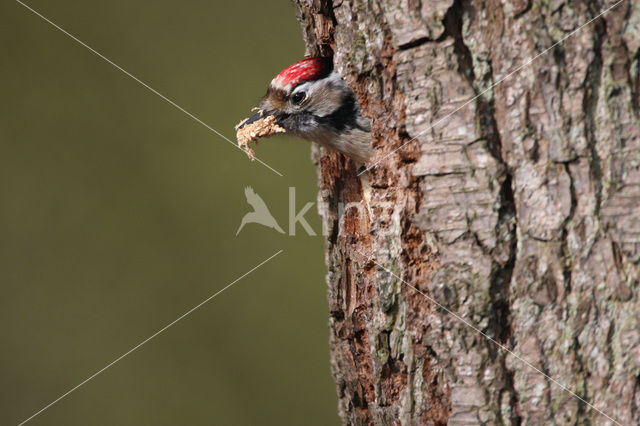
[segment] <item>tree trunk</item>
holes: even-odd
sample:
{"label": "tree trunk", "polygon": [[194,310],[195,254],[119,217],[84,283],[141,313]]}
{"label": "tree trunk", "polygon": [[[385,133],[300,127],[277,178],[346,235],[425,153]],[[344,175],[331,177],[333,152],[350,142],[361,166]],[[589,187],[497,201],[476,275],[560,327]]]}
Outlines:
{"label": "tree trunk", "polygon": [[332,55],[337,68],[358,96],[364,115],[372,118],[376,167],[358,179],[354,164],[340,155],[315,148],[320,180],[319,208],[328,237],[326,249],[332,374],[337,384],[340,416],[346,424],[614,424],[640,424],[640,128],[639,116],[640,2],[626,0],[531,63],[532,59],[616,2],[612,1],[513,0],[295,0],[309,55]]}

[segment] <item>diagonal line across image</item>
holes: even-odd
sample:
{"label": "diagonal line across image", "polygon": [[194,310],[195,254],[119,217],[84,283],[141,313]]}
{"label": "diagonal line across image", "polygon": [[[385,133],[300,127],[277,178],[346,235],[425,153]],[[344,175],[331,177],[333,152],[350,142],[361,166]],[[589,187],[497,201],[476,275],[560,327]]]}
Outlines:
{"label": "diagonal line across image", "polygon": [[[31,7],[19,0],[15,1],[24,7],[81,45],[89,50],[144,87],[174,107],[188,116],[214,133],[242,152],[242,148],[214,128],[167,97],[105,56],[70,33]],[[261,160],[256,158],[256,161],[276,174],[282,177],[283,174]]]}
{"label": "diagonal line across image", "polygon": [[75,391],[79,388],[95,378],[106,370],[132,353],[177,323],[210,301],[238,282],[270,261],[283,252],[283,250],[280,250],[275,253],[252,268],[231,282],[221,289],[187,311],[174,320],[169,323],[115,359],[105,366],[88,377],[84,380],[61,395],[26,419],[19,423],[20,426],[25,424]]}
{"label": "diagonal line across image", "polygon": [[444,116],[413,137],[407,142],[385,155],[372,164],[361,170],[357,173],[357,177],[376,167],[384,160],[403,148],[415,141],[421,136],[447,120],[462,109],[486,93],[510,78],[523,69],[531,64],[542,56],[546,54],[565,41],[622,3],[624,0],[620,0],[611,6],[603,10],[596,16],[574,30],[546,49],[524,63],[475,96],[465,102],[460,106]]}
{"label": "diagonal line across image", "polygon": [[375,261],[372,256],[368,256],[356,250],[356,253],[363,257],[365,263],[372,262],[375,266],[391,275],[408,287],[416,292],[459,321],[497,346],[501,350],[512,356],[542,376],[549,381],[574,397],[598,413],[617,425],[622,426],[622,424],[596,407],[592,404],[564,385],[557,380],[545,373],[528,361],[509,349],[504,345],[488,335],[475,325],[465,319],[460,315],[445,306],[432,297],[406,281],[401,277],[392,271],[384,267]]}

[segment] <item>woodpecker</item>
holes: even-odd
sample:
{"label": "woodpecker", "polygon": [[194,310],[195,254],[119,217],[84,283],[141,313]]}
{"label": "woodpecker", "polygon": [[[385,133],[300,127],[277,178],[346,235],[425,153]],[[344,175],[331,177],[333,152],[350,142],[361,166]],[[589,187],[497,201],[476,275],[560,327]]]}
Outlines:
{"label": "woodpecker", "polygon": [[266,93],[258,105],[259,112],[241,124],[239,129],[269,115],[275,116],[276,123],[292,135],[315,142],[323,146],[340,152],[353,159],[360,166],[366,164],[372,152],[371,143],[371,130],[370,121],[361,115],[359,106],[353,93],[338,73],[333,70],[333,64],[330,58],[315,57],[302,60],[288,67],[278,74],[271,82]]}

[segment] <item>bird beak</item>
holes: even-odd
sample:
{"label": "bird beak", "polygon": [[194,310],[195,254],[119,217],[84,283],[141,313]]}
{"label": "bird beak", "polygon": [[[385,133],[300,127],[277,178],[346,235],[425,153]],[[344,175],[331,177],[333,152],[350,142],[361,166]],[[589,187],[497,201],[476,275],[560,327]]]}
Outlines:
{"label": "bird beak", "polygon": [[279,112],[260,110],[245,121],[238,125],[237,129],[235,130],[239,130],[246,126],[256,121],[270,116],[274,116],[277,124],[281,124],[280,120],[287,116]]}
{"label": "bird beak", "polygon": [[252,123],[264,117],[270,115],[262,111],[258,111],[258,112],[240,124],[237,128],[238,131],[247,125]]}
{"label": "bird beak", "polygon": [[278,125],[281,125],[281,120],[287,117],[287,115],[280,112],[260,110],[252,116],[243,122],[239,124],[236,130],[240,130],[247,125],[252,123],[263,118],[270,116],[274,116]]}

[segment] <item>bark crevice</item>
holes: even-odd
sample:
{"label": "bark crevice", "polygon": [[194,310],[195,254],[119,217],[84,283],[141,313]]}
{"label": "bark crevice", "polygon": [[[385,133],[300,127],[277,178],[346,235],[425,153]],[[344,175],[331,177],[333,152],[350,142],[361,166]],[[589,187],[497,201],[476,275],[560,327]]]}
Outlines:
{"label": "bark crevice", "polygon": [[[309,54],[332,55],[337,68],[358,97],[364,115],[372,119],[376,167],[362,180],[355,178],[355,164],[333,153],[315,148],[320,180],[319,210],[329,234],[326,251],[332,374],[337,384],[340,416],[346,424],[568,424],[601,423],[606,419],[432,303],[403,281],[447,307],[539,369],[623,423],[639,423],[640,332],[638,327],[640,259],[640,123],[638,119],[640,9],[623,4],[502,82],[503,78],[596,15],[611,2],[459,0],[409,1],[395,0],[295,0]],[[362,207],[340,211],[349,202]]]}

